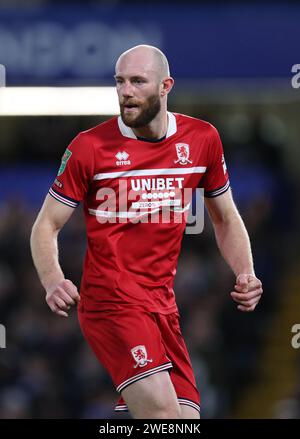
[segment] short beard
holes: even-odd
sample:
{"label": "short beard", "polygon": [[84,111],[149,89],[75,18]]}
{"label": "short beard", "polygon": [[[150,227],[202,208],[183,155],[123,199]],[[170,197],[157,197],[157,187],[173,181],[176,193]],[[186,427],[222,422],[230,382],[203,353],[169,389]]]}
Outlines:
{"label": "short beard", "polygon": [[121,115],[122,119],[125,124],[126,125],[132,128],[141,128],[149,124],[156,116],[160,111],[161,109],[161,103],[159,98],[157,95],[153,95],[148,98],[147,102],[147,106],[144,110],[143,108],[140,115],[136,117],[136,119],[128,121],[126,115],[124,115],[124,111],[122,106],[121,108]]}

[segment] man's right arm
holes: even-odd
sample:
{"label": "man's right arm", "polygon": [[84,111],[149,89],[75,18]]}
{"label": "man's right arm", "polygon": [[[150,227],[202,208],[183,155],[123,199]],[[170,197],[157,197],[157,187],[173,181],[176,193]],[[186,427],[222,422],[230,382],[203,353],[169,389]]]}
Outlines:
{"label": "man's right arm", "polygon": [[80,299],[76,286],[69,280],[65,279],[64,275],[60,266],[58,256],[58,248],[57,239],[59,232],[72,214],[74,209],[57,201],[48,194],[33,226],[30,241],[33,260],[41,282],[46,291],[46,300],[52,311],[59,315],[66,317],[68,316],[67,312],[71,305],[76,304]]}

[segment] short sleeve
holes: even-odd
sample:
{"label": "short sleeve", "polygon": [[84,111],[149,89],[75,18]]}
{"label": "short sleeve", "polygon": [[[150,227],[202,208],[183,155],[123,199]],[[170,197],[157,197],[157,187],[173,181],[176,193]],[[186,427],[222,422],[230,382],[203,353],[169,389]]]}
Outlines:
{"label": "short sleeve", "polygon": [[209,144],[208,148],[207,167],[206,172],[200,183],[202,188],[204,188],[204,197],[214,197],[218,196],[227,191],[230,185],[228,173],[226,165],[222,143],[218,132],[215,127],[211,126],[211,131],[210,135],[208,139]]}
{"label": "short sleeve", "polygon": [[50,195],[62,203],[74,208],[78,206],[80,202],[84,199],[93,177],[94,163],[94,153],[93,146],[86,135],[80,133],[70,144],[65,151],[62,157],[58,173],[49,191]]}

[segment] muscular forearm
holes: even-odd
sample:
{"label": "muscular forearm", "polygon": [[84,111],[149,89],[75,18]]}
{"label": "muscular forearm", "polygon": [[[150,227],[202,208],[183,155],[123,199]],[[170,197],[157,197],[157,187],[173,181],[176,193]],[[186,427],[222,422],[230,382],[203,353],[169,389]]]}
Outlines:
{"label": "muscular forearm", "polygon": [[213,225],[218,246],[224,258],[235,274],[236,280],[234,288],[231,292],[231,297],[237,304],[239,310],[245,312],[253,311],[257,305],[262,295],[262,283],[255,275],[249,237],[245,226],[233,201],[231,192],[230,190],[218,197],[212,198],[207,198],[206,205]]}
{"label": "muscular forearm", "polygon": [[244,224],[238,212],[234,212],[231,216],[216,224],[214,224],[214,228],[218,246],[224,258],[237,277],[240,273],[254,274],[253,260],[252,255],[249,237]]}
{"label": "muscular forearm", "polygon": [[63,204],[47,195],[41,210],[32,229],[31,238],[31,248],[33,260],[42,284],[46,291],[46,301],[51,310],[59,316],[68,317],[68,312],[71,306],[74,305],[80,301],[80,297],[76,287],[71,280],[66,279],[59,264],[57,238],[60,231],[73,212],[72,208]]}
{"label": "muscular forearm", "polygon": [[46,290],[57,284],[64,279],[64,275],[58,261],[58,252],[57,239],[58,231],[53,229],[50,224],[37,222],[33,227],[31,237],[31,249],[33,260],[42,284]]}

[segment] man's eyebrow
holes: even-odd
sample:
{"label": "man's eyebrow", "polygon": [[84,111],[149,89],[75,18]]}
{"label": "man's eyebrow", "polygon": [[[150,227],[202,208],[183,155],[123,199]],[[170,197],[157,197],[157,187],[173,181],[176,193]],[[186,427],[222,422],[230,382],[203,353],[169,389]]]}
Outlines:
{"label": "man's eyebrow", "polygon": [[[128,79],[132,80],[141,79],[146,81],[148,79],[141,75],[135,75],[133,76],[132,76]],[[117,79],[124,79],[124,77],[120,75],[114,75],[114,78]]]}
{"label": "man's eyebrow", "polygon": [[148,79],[141,75],[134,75],[136,76],[132,76],[130,79],[134,80],[135,79],[141,79],[146,81]]}

